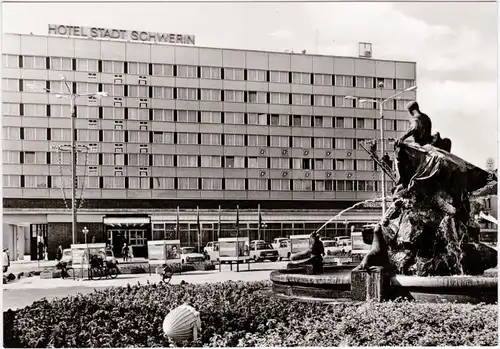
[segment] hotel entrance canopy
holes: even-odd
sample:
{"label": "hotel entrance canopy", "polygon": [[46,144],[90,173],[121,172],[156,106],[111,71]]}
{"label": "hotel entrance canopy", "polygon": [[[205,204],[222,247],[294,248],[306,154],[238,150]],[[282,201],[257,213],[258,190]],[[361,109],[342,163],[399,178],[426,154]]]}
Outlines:
{"label": "hotel entrance canopy", "polygon": [[121,228],[144,227],[150,224],[150,217],[103,217],[103,222],[104,224],[112,227]]}

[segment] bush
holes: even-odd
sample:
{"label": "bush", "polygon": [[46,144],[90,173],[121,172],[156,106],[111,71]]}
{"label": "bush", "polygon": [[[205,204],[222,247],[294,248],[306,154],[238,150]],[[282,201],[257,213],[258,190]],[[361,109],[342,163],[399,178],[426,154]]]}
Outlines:
{"label": "bush", "polygon": [[165,316],[174,308],[187,302],[200,312],[202,324],[201,338],[197,342],[177,344],[187,346],[253,346],[401,346],[405,345],[422,346],[490,346],[497,345],[497,305],[477,305],[448,303],[428,304],[403,301],[382,303],[360,302],[349,302],[329,305],[278,299],[261,290],[269,288],[269,283],[262,282],[250,283],[227,282],[222,284],[186,285],[166,287],[156,284],[140,285],[106,289],[51,301],[41,300],[21,310],[4,312],[4,342],[6,347],[166,347],[172,344],[162,333],[162,323]]}

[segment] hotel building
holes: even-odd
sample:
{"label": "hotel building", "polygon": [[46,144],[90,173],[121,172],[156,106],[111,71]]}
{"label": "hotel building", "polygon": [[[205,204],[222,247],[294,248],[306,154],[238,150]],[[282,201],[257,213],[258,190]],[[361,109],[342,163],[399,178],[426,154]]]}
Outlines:
{"label": "hotel building", "polygon": [[[52,259],[59,243],[66,249],[71,242],[71,186],[70,153],[57,151],[55,147],[69,143],[73,136],[78,145],[86,145],[89,151],[78,153],[78,197],[84,199],[78,211],[77,242],[84,242],[83,227],[89,228],[88,241],[110,241],[117,250],[124,241],[132,244],[136,255],[144,255],[147,239],[161,239],[175,230],[178,205],[180,209],[180,237],[183,244],[196,246],[198,242],[196,207],[200,206],[201,246],[217,237],[218,207],[222,206],[221,233],[225,237],[234,232],[236,205],[240,207],[240,234],[257,238],[257,205],[261,206],[265,239],[311,232],[337,213],[357,202],[381,196],[380,174],[371,158],[359,145],[359,140],[380,138],[379,114],[375,103],[359,103],[360,98],[385,98],[416,84],[416,63],[361,58],[145,43],[67,37],[5,34],[3,38],[3,171],[4,243],[15,260],[27,255],[36,260],[36,241],[43,241]],[[400,137],[408,127],[407,101],[415,99],[415,91],[409,91],[386,104],[383,124],[386,139]],[[379,219],[380,209],[352,210],[326,227],[326,235],[345,235],[349,227],[344,222],[358,226]],[[61,76],[66,78],[74,93],[107,92],[109,96],[100,98],[76,97],[76,131],[72,136],[69,101],[55,96],[65,91]],[[392,144],[385,146],[392,158]],[[389,191],[393,183],[387,177]],[[359,100],[345,99],[353,95]]]}

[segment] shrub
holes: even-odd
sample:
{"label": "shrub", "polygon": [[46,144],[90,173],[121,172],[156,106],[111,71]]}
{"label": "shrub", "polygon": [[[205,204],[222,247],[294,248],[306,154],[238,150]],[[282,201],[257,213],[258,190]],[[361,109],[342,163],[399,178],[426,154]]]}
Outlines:
{"label": "shrub", "polygon": [[434,346],[441,345],[454,346],[459,345],[476,346],[497,345],[497,305],[477,305],[448,303],[428,304],[403,301],[379,303],[363,302],[350,302],[334,304],[308,303],[275,298],[264,292],[270,285],[265,282],[243,283],[226,283],[197,285],[189,284],[167,287],[156,284],[141,285],[113,288],[51,301],[42,300],[20,310],[4,312],[4,342],[6,347],[166,347],[172,344],[162,333],[162,323],[165,316],[174,308],[187,302],[200,312],[202,324],[201,338],[194,342],[177,344],[187,346],[253,346],[378,346],[409,345]]}

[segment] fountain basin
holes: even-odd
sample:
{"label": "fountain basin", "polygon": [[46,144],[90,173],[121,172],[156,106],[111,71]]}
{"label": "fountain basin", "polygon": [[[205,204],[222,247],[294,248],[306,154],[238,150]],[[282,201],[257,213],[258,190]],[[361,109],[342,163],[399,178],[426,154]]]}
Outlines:
{"label": "fountain basin", "polygon": [[[390,278],[388,289],[384,290],[384,298],[389,300],[399,297],[403,297],[413,300],[429,302],[437,302],[445,300],[463,303],[494,303],[498,301],[498,278],[491,276],[444,276],[428,277],[397,275]],[[272,272],[270,277],[274,294],[290,298],[305,299],[315,299],[323,301],[344,301],[351,300],[351,272],[357,264],[338,266],[325,266],[323,275],[310,275],[302,274],[302,270],[298,269],[288,270],[277,270]]]}

